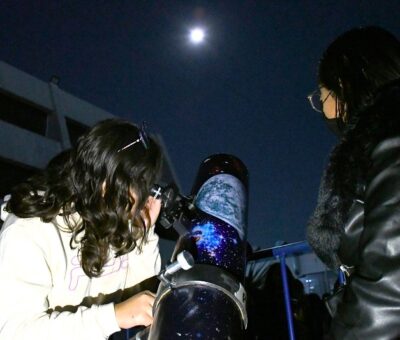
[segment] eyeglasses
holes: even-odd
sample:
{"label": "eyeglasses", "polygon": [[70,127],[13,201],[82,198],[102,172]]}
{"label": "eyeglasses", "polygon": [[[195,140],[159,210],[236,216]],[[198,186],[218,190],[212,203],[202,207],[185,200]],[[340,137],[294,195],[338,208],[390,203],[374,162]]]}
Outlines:
{"label": "eyeglasses", "polygon": [[323,105],[332,93],[330,90],[326,97],[322,100],[321,101],[320,90],[316,90],[306,97],[309,101],[312,108],[316,111],[322,113],[323,111]]}
{"label": "eyeglasses", "polygon": [[142,143],[143,147],[147,150],[149,147],[149,136],[148,138],[146,123],[144,122],[142,122],[141,126],[139,129],[139,138],[123,147],[117,151],[118,153],[124,150],[133,146],[138,143]]}

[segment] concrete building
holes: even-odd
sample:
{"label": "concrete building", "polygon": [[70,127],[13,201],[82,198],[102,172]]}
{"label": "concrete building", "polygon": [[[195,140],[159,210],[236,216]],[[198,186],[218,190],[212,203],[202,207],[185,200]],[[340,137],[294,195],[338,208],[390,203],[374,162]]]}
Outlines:
{"label": "concrete building", "polygon": [[[88,102],[67,93],[58,86],[58,80],[55,76],[47,83],[15,68],[10,65],[0,61],[0,134],[1,138],[0,149],[0,196],[8,193],[11,187],[36,171],[44,167],[51,158],[63,150],[71,147],[80,135],[97,122],[104,119],[115,117],[110,113]],[[174,182],[178,184],[172,165],[169,160],[167,151],[160,136],[156,136],[163,148],[165,156],[162,176],[164,182]]]}

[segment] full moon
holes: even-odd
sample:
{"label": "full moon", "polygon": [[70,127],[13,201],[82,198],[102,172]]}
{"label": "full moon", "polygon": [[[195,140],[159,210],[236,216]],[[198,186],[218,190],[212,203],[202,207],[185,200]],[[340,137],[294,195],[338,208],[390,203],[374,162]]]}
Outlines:
{"label": "full moon", "polygon": [[203,29],[199,28],[195,28],[190,31],[190,39],[192,43],[197,44],[198,44],[204,41],[205,35],[205,33]]}

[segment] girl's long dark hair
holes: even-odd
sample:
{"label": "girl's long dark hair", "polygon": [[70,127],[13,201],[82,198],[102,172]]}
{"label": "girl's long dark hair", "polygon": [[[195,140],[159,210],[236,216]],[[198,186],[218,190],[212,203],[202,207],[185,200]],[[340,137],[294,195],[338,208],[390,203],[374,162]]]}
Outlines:
{"label": "girl's long dark hair", "polygon": [[319,85],[333,91],[338,100],[339,116],[351,125],[355,124],[358,119],[358,114],[370,105],[381,86],[400,78],[400,41],[389,32],[379,27],[370,26],[346,31],[330,44],[324,53],[319,63],[318,76]]}
{"label": "girl's long dark hair", "polygon": [[[126,121],[115,119],[110,119],[98,123],[86,134],[79,138],[76,147],[60,155],[42,172],[14,188],[11,193],[11,198],[7,205],[7,210],[21,218],[39,217],[45,222],[54,222],[57,215],[63,215],[66,223],[72,233],[71,246],[75,243],[79,244],[82,269],[90,277],[100,276],[103,267],[109,258],[110,247],[115,251],[116,257],[125,254],[146,241],[146,227],[140,212],[144,207],[151,187],[159,174],[161,163],[161,151],[156,142],[150,137],[146,147],[140,142],[120,151],[125,146],[140,138],[138,127]],[[81,218],[79,224],[69,217],[76,212]],[[137,202],[133,198],[130,189],[137,194]],[[135,215],[131,217],[131,209],[136,206]],[[131,233],[129,226],[129,219],[133,220]]]}

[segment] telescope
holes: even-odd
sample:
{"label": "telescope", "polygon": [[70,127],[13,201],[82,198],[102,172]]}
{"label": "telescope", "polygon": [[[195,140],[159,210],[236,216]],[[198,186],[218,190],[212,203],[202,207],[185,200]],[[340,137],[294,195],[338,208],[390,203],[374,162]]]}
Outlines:
{"label": "telescope", "polygon": [[233,155],[217,154],[206,158],[201,164],[190,196],[182,196],[174,186],[157,186],[153,188],[153,196],[160,196],[163,203],[159,221],[166,228],[172,227],[178,232],[179,237],[172,255],[171,262],[159,275],[160,282],[153,308],[154,323],[142,333],[137,335],[136,339],[162,340],[203,339],[244,339],[244,330],[247,326],[246,295],[244,284],[246,257],[248,183],[248,173],[244,164]]}

